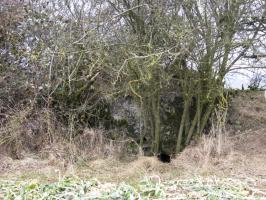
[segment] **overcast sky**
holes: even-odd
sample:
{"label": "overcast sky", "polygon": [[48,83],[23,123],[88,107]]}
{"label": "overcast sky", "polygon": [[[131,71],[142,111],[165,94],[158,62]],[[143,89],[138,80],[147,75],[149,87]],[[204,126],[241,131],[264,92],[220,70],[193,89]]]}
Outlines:
{"label": "overcast sky", "polygon": [[[250,82],[250,79],[253,77],[254,73],[259,73],[266,76],[266,69],[254,69],[250,70],[240,70],[234,71],[228,74],[225,79],[227,87],[242,89],[242,83],[244,87],[246,90]],[[240,66],[247,67],[254,66],[259,67],[257,66],[266,67],[266,58],[263,59],[258,60],[260,61],[255,62],[255,61],[248,63],[239,63],[238,62],[237,67]]]}

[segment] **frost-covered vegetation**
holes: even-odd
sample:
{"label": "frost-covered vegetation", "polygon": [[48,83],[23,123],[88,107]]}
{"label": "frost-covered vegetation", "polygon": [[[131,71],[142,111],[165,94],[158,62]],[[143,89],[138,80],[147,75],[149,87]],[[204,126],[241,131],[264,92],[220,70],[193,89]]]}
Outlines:
{"label": "frost-covered vegetation", "polygon": [[254,184],[254,180],[241,180],[229,178],[225,179],[214,177],[204,178],[200,177],[196,177],[192,179],[178,180],[175,181],[161,182],[159,177],[150,177],[134,185],[130,185],[126,183],[115,184],[109,183],[101,183],[95,180],[90,181],[86,181],[73,177],[69,177],[54,183],[43,184],[32,181],[9,181],[0,183],[0,191],[5,195],[5,199],[25,199],[29,200],[34,199],[65,199],[108,200],[119,200],[164,199],[207,199],[211,200],[220,199],[254,199],[263,199],[265,193],[256,188],[250,186],[250,184]]}

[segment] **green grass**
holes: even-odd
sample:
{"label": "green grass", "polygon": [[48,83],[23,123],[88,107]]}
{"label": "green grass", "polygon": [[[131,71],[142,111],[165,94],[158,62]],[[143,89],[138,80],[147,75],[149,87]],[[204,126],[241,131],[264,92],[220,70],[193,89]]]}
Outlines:
{"label": "green grass", "polygon": [[208,199],[212,200],[225,199],[263,199],[263,192],[261,192],[257,189],[250,186],[253,182],[234,179],[225,179],[214,177],[203,178],[201,177],[190,179],[161,182],[159,177],[154,177],[146,178],[134,186],[123,182],[119,184],[113,183],[101,183],[96,180],[83,180],[77,177],[66,177],[63,179],[53,183],[45,184],[34,181],[0,181],[0,200],[1,198],[1,194],[4,199],[21,199],[25,200],[44,199],[50,200],[57,199],[70,199],[74,200],[78,199],[87,200],[124,200],[147,199]]}

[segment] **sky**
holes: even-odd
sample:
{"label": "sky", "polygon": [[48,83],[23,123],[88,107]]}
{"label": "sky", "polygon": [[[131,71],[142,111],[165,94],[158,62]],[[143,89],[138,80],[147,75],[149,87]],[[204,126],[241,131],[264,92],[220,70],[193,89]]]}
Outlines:
{"label": "sky", "polygon": [[246,90],[247,89],[250,81],[250,77],[240,74],[236,73],[235,74],[231,74],[227,75],[226,80],[225,78],[226,84],[226,86],[230,88],[238,89],[242,89],[242,84]]}
{"label": "sky", "polygon": [[[250,82],[250,80],[254,75],[254,74],[258,73],[262,75],[266,76],[266,69],[251,69],[253,70],[247,69],[241,69],[243,70],[239,70],[233,71],[227,75],[225,79],[226,85],[227,87],[237,89],[241,89],[243,84],[245,89],[247,89]],[[266,68],[266,58],[262,58],[264,59],[260,59],[258,62],[248,63],[239,63],[237,67],[239,66],[248,67],[253,66],[257,67],[260,66]],[[266,82],[264,83],[265,85],[266,83]]]}

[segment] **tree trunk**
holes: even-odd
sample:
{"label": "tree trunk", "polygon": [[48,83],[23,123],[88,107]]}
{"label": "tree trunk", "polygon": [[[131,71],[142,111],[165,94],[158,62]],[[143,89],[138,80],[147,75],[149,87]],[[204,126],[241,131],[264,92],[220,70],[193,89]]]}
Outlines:
{"label": "tree trunk", "polygon": [[200,131],[199,133],[200,135],[203,131],[205,127],[212,112],[214,107],[214,102],[211,102],[208,106],[208,107],[205,113],[202,118],[200,127]]}
{"label": "tree trunk", "polygon": [[156,92],[156,94],[152,101],[153,120],[154,124],[154,138],[153,147],[153,151],[155,154],[159,153],[160,149],[160,137],[161,139],[160,132],[160,101],[160,97],[159,92]]}
{"label": "tree trunk", "polygon": [[197,103],[197,110],[196,111],[197,115],[196,113],[197,121],[197,134],[199,135],[200,134],[200,130],[201,118],[201,108],[202,110],[201,105],[202,104],[200,94],[198,94]]}
{"label": "tree trunk", "polygon": [[186,122],[187,117],[189,113],[189,111],[190,99],[185,99],[184,108],[180,124],[178,135],[176,147],[176,151],[177,155],[181,150],[181,147],[183,135],[184,129]]}
{"label": "tree trunk", "polygon": [[191,124],[190,129],[188,133],[187,138],[185,144],[188,145],[192,137],[198,120],[198,112],[200,112],[200,110],[197,110],[196,114],[195,115]]}

